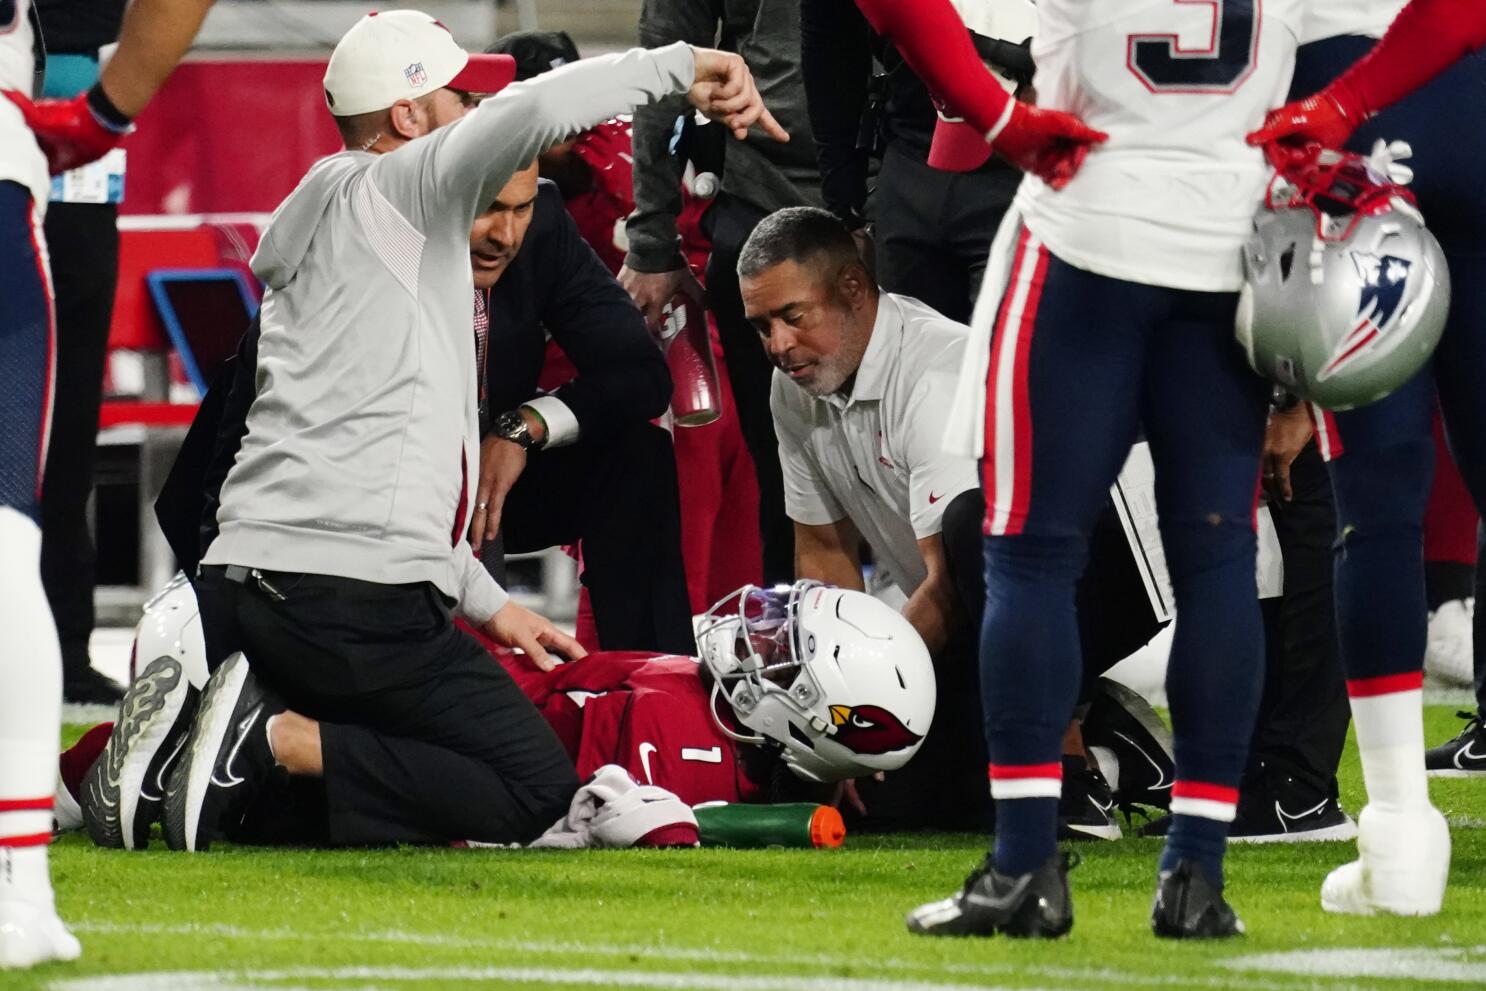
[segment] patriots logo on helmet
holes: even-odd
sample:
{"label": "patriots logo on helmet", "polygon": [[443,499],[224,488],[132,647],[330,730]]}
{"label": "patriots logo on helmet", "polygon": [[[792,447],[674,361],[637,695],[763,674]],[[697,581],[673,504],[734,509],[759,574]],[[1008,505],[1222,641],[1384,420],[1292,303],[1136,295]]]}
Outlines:
{"label": "patriots logo on helmet", "polygon": [[923,736],[908,729],[894,714],[879,706],[866,704],[857,706],[831,705],[829,709],[835,732],[832,738],[845,747],[859,754],[880,755],[904,749],[918,742]]}
{"label": "patriots logo on helmet", "polygon": [[426,84],[428,77],[425,69],[422,63],[413,63],[403,70],[410,86],[416,87],[420,87]]}
{"label": "patriots logo on helmet", "polygon": [[1397,312],[1405,294],[1412,262],[1395,256],[1353,251],[1351,257],[1362,285],[1357,313],[1358,323],[1338,344],[1317,378],[1323,380],[1335,373],[1364,352],[1368,346],[1380,338]]}

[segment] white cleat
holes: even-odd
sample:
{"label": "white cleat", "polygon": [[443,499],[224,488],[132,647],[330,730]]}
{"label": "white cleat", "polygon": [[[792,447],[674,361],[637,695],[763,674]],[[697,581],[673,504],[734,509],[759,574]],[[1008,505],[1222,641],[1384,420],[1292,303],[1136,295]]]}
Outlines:
{"label": "white cleat", "polygon": [[1406,916],[1434,915],[1440,910],[1448,878],[1450,855],[1450,837],[1444,817],[1434,807],[1426,805],[1394,810],[1368,804],[1358,817],[1358,839],[1359,859],[1331,871],[1321,887],[1321,905],[1327,912],[1363,915],[1382,913]]}
{"label": "white cleat", "polygon": [[18,900],[0,900],[0,969],[25,968],[48,961],[68,961],[77,959],[81,953],[81,946],[50,905]]}

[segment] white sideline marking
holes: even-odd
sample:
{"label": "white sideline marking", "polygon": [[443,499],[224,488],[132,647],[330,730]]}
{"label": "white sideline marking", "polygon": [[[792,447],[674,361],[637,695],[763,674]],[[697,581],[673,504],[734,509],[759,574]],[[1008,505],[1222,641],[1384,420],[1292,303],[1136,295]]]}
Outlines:
{"label": "white sideline marking", "polygon": [[[633,987],[707,991],[973,991],[1011,991],[1000,987],[951,983],[842,978],[837,976],[805,977],[784,974],[753,976],[665,972],[527,967],[441,967],[437,968],[347,967],[226,972],[182,971],[64,979],[47,985],[53,991],[307,991],[301,987],[291,988],[280,982],[299,980],[315,981],[320,991],[331,991],[317,982],[336,981],[335,991],[369,991],[379,985],[359,982],[487,982],[494,981],[593,987]],[[1025,991],[1048,991],[1044,989],[1021,989]]]}
{"label": "white sideline marking", "polygon": [[[286,928],[250,929],[223,924],[173,924],[74,922],[69,927],[77,933],[204,936],[213,938],[292,942],[333,941],[398,944],[488,950],[562,956],[589,955],[676,961],[704,961],[739,964],[824,967],[869,966],[886,972],[932,972],[973,978],[1017,974],[1057,980],[1063,987],[1075,982],[1114,983],[1179,987],[1242,988],[1246,991],[1289,991],[1295,984],[1248,978],[1237,980],[1218,975],[1204,977],[1130,972],[1112,968],[1070,967],[1005,963],[968,964],[822,954],[765,954],[714,947],[692,947],[634,943],[595,943],[572,940],[545,941],[483,938],[396,930],[364,932],[320,932]],[[120,985],[108,991],[150,991],[147,985]],[[210,985],[211,991],[240,991],[235,985]],[[175,985],[160,985],[162,991],[174,991]],[[120,979],[132,979],[138,975],[120,975]],[[276,987],[274,991],[298,991]]]}
{"label": "white sideline marking", "polygon": [[1363,977],[1423,981],[1465,982],[1479,986],[1486,985],[1486,945],[1469,948],[1421,948],[1417,947],[1311,950],[1243,956],[1221,960],[1222,967],[1238,970],[1257,970],[1307,976],[1356,978]]}

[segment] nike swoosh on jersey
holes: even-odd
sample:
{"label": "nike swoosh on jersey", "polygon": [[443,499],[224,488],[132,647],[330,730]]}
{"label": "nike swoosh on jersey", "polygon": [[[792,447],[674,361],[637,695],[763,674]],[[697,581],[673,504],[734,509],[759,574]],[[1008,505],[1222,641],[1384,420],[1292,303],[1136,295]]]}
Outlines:
{"label": "nike swoosh on jersey", "polygon": [[932,505],[938,502],[938,501],[944,497],[941,495],[936,495],[935,493],[931,492],[928,497],[928,502]]}
{"label": "nike swoosh on jersey", "polygon": [[652,785],[655,784],[652,775],[650,764],[650,755],[656,752],[658,749],[654,744],[647,742],[642,742],[639,746],[640,759],[647,783]]}

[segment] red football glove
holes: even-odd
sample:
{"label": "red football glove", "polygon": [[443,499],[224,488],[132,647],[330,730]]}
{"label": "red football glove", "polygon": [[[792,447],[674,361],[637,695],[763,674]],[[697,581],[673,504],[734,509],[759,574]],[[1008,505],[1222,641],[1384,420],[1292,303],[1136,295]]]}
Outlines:
{"label": "red football glove", "polygon": [[1109,135],[1089,128],[1075,116],[1061,111],[1041,109],[1019,101],[1013,101],[1011,117],[1001,132],[992,142],[992,149],[1017,167],[1037,175],[1055,189],[1061,189],[1071,180],[1081,165],[1091,145],[1106,141]]}
{"label": "red football glove", "polygon": [[67,100],[47,99],[34,102],[19,92],[7,90],[0,93],[19,108],[48,161],[50,173],[56,175],[98,159],[116,146],[129,131],[127,126],[118,130],[101,120],[89,105],[86,92]]}
{"label": "red football glove", "polygon": [[1355,130],[1371,115],[1350,87],[1334,85],[1308,98],[1288,104],[1269,113],[1262,127],[1246,137],[1249,144],[1263,146],[1267,157],[1276,168],[1283,168],[1306,154],[1309,146],[1318,145],[1324,148],[1342,149]]}

